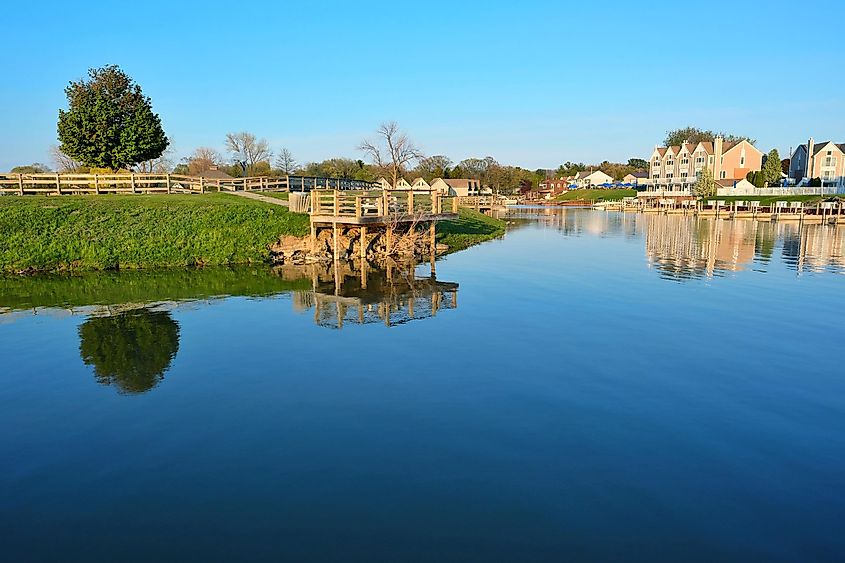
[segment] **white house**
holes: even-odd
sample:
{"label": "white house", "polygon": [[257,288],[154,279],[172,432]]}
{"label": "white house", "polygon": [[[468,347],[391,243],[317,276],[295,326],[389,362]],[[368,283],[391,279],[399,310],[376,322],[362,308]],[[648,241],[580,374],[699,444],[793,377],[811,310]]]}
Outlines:
{"label": "white house", "polygon": [[600,170],[596,170],[594,171],[586,171],[578,172],[574,178],[574,183],[580,188],[587,188],[600,185],[606,183],[612,183],[614,182],[613,178]]}

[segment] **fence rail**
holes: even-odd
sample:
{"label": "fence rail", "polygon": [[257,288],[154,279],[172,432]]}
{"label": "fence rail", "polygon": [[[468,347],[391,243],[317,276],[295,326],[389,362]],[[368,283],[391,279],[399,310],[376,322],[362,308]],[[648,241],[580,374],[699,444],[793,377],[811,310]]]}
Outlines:
{"label": "fence rail", "polygon": [[210,178],[173,174],[126,173],[122,174],[7,174],[0,174],[0,194],[34,195],[95,194],[168,193],[203,193],[211,191],[305,191],[330,187],[338,190],[371,189],[376,184],[362,181],[333,178],[300,176],[229,178]]}

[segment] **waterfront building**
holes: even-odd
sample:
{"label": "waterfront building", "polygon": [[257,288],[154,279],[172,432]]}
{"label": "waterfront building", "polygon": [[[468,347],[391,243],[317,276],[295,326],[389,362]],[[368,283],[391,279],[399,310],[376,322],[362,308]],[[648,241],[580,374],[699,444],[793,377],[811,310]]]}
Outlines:
{"label": "waterfront building", "polygon": [[650,168],[647,189],[639,193],[639,197],[647,198],[654,197],[688,199],[692,197],[691,189],[701,171],[708,168],[715,180],[738,181],[744,180],[749,172],[761,170],[763,153],[746,140],[735,142],[725,142],[723,138],[718,137],[712,142],[686,143],[678,146],[655,147],[650,159]]}
{"label": "waterfront building", "polygon": [[799,145],[792,154],[790,158],[788,177],[797,184],[807,184],[812,179],[820,179],[826,185],[845,187],[845,143],[835,143],[831,141],[826,141],[817,143],[811,137],[806,144]]}

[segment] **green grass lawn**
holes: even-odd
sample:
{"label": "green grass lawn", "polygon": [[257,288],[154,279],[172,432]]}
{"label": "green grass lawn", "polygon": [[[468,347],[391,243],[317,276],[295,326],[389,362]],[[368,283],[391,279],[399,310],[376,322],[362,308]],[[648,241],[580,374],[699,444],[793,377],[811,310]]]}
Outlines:
{"label": "green grass lawn", "polygon": [[270,245],[281,235],[305,236],[310,229],[307,215],[289,213],[285,208],[225,194],[199,195],[113,195],[92,196],[30,197],[0,196],[0,272],[67,270],[91,270],[259,263],[268,259]]}
{"label": "green grass lawn", "polygon": [[458,220],[441,221],[437,225],[437,242],[449,245],[449,252],[455,252],[486,241],[503,236],[505,232],[506,222],[502,220],[493,218],[471,209],[460,207]]}
{"label": "green grass lawn", "polygon": [[611,189],[579,189],[570,191],[559,195],[555,197],[555,201],[571,201],[575,200],[596,201],[617,201],[627,197],[636,197],[637,191],[633,189]]}

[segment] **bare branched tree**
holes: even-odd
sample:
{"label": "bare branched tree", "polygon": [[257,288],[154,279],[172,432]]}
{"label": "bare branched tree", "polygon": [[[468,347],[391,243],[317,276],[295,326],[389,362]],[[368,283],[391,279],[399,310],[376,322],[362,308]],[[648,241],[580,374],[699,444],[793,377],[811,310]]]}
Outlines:
{"label": "bare branched tree", "polygon": [[247,167],[248,176],[254,170],[257,163],[264,161],[268,161],[272,155],[269,145],[266,139],[259,139],[254,135],[248,132],[242,132],[238,133],[228,133],[226,136],[226,145],[228,150],[235,158],[243,161]]}
{"label": "bare branched tree", "polygon": [[174,164],[172,157],[173,153],[173,143],[172,139],[168,139],[168,146],[159,157],[138,163],[134,168],[135,171],[143,173],[152,173],[161,174],[169,172],[173,168]]}
{"label": "bare branched tree", "polygon": [[53,145],[50,148],[51,157],[58,172],[74,172],[82,166],[81,162],[74,159],[60,150],[58,146]]}
{"label": "bare branched tree", "polygon": [[208,147],[198,147],[191,155],[188,159],[188,170],[191,175],[201,175],[213,169],[221,164],[223,159],[219,152],[212,148]]}
{"label": "bare branched tree", "polygon": [[298,165],[291,152],[286,148],[282,148],[276,158],[275,162],[278,169],[285,174],[290,174],[294,172]]}
{"label": "bare branched tree", "polygon": [[378,167],[383,169],[390,176],[392,181],[391,185],[395,187],[399,179],[409,164],[423,157],[422,153],[399,127],[395,120],[380,125],[377,131],[378,141],[365,140],[359,145],[359,149],[370,156]]}

